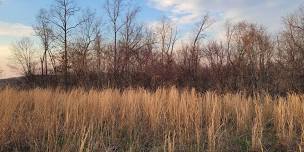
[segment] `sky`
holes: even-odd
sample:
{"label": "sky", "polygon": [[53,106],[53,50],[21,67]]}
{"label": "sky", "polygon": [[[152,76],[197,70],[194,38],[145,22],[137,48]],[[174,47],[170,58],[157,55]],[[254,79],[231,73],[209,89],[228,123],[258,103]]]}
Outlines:
{"label": "sky", "polygon": [[[194,25],[204,14],[208,13],[211,17],[214,23],[209,32],[210,33],[210,37],[219,38],[223,35],[226,21],[236,22],[245,20],[249,22],[261,24],[267,28],[269,32],[275,33],[279,32],[282,27],[282,17],[283,17],[295,11],[300,5],[304,5],[304,0],[130,0],[142,9],[138,17],[139,21],[149,25],[157,24],[160,19],[165,16],[176,23],[180,30],[180,34],[184,39]],[[49,8],[54,0],[0,0],[0,70],[3,71],[0,78],[5,78],[19,75],[16,71],[12,70],[8,67],[11,61],[9,59],[11,55],[10,50],[12,43],[23,37],[31,37],[34,35],[32,27],[35,23],[35,18],[40,8]],[[75,0],[78,6],[82,8],[89,8],[96,11],[99,16],[102,16],[105,0]]]}

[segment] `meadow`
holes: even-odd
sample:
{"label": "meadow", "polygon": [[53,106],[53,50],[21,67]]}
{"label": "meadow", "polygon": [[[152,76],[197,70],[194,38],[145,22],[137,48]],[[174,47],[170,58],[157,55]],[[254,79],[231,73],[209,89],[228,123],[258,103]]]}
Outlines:
{"label": "meadow", "polygon": [[211,152],[222,151],[303,151],[304,145],[304,106],[303,95],[290,94],[286,97],[272,97],[264,94],[248,97],[242,94],[219,94],[212,92],[200,93],[193,90],[181,90],[174,88],[160,89],[153,92],[142,89],[127,89],[123,91],[113,89],[97,90],[90,90],[76,89],[66,92],[59,89],[44,89],[18,90],[10,88],[5,88],[0,91],[0,151],[47,151],[54,152],[60,151],[65,152],[74,151],[85,152],[144,151],[156,152],[161,151],[169,152],[178,151],[194,152],[207,151]]}

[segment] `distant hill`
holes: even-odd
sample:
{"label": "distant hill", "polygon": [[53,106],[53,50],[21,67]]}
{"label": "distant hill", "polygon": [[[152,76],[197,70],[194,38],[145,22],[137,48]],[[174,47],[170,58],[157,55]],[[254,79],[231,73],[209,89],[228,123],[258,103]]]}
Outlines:
{"label": "distant hill", "polygon": [[24,81],[24,77],[14,77],[12,78],[0,79],[0,88],[1,88],[8,85],[11,86],[17,86],[23,83]]}
{"label": "distant hill", "polygon": [[45,76],[37,75],[31,75],[33,76],[24,77],[26,76],[14,77],[10,78],[0,79],[0,88],[2,88],[6,86],[9,86],[15,88],[26,89],[38,87],[57,87],[59,84],[60,78],[59,80],[58,76],[52,75]]}

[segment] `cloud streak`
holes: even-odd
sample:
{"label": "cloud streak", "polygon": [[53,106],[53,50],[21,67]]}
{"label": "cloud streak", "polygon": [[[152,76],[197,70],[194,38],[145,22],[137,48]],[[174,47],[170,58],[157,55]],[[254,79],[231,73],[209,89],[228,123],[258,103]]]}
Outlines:
{"label": "cloud streak", "polygon": [[34,32],[33,31],[32,27],[28,26],[18,23],[14,23],[4,22],[0,21],[0,37],[19,37],[32,36]]}

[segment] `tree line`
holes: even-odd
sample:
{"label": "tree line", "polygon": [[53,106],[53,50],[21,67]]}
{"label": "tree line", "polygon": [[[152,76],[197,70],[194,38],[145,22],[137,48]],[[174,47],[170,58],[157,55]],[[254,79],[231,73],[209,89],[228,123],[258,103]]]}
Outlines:
{"label": "tree line", "polygon": [[41,9],[36,18],[36,23],[34,27],[35,34],[39,39],[40,50],[34,49],[34,41],[28,38],[24,38],[14,44],[12,51],[16,64],[20,66],[25,76],[33,83],[40,86],[62,86],[67,89],[74,86],[101,88],[110,87],[124,88],[129,87],[141,87],[154,89],[158,87],[173,86],[195,88],[200,91],[213,90],[221,92],[232,91],[245,91],[249,93],[260,92],[267,92],[273,94],[283,94],[287,92],[303,92],[304,86],[304,6],[302,6],[293,13],[282,18],[283,29],[276,35],[269,33],[265,26],[244,21],[236,23],[226,23],[225,39],[211,40],[206,39],[207,32],[214,23],[209,15],[203,15],[195,28],[191,39],[183,43],[179,43],[179,32],[177,27],[170,19],[163,17],[156,26],[152,27],[141,23],[137,20],[140,9],[129,4],[127,0],[107,0],[103,8],[105,13],[106,22],[102,23],[94,11],[88,9],[84,10],[79,8],[73,0],[54,0],[53,5],[48,9]]}

